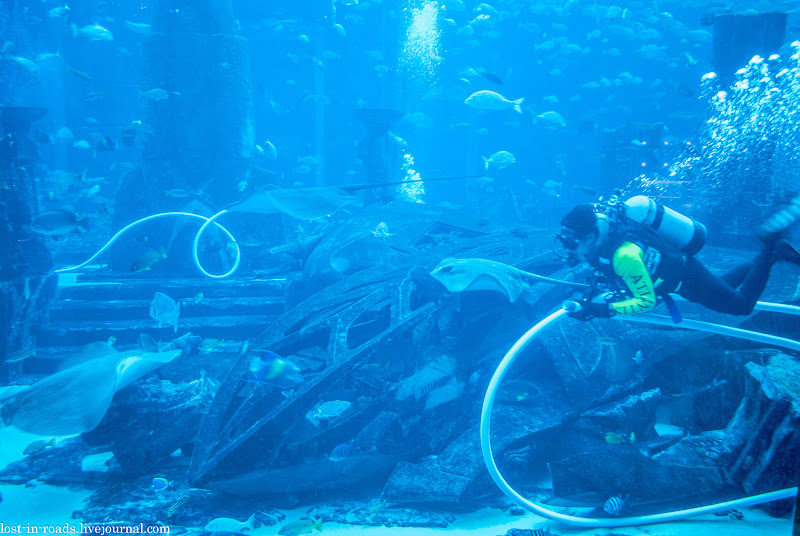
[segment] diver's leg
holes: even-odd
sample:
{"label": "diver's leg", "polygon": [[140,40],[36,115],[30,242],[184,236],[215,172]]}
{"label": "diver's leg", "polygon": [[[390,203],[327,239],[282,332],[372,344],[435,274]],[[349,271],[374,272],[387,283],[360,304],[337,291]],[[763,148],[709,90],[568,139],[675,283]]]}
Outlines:
{"label": "diver's leg", "polygon": [[[798,265],[800,265],[800,252],[786,240],[779,240],[775,246],[774,253],[774,261],[783,261]],[[753,262],[749,262],[737,266],[725,274],[720,277],[733,288],[738,288],[743,282],[747,274],[753,266]]]}
{"label": "diver's leg", "polygon": [[752,267],[751,261],[737,266],[722,276],[721,277],[729,286],[735,289],[739,287]]}
{"label": "diver's leg", "polygon": [[710,309],[720,312],[736,315],[745,315],[751,313],[755,305],[765,288],[774,259],[773,248],[765,247],[750,264],[750,268],[747,272],[738,290],[729,285],[723,278],[714,275],[698,261],[691,256],[687,261],[684,278],[684,283],[679,294],[689,300],[701,304]]}

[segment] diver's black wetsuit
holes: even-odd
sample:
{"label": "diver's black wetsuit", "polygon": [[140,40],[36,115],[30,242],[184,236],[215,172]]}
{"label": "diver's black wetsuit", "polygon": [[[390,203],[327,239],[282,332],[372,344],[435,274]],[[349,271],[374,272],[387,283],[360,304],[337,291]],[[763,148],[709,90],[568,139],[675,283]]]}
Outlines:
{"label": "diver's black wetsuit", "polygon": [[689,301],[695,302],[715,311],[735,315],[746,315],[751,313],[765,288],[774,262],[773,248],[764,247],[753,261],[738,266],[721,277],[715,276],[694,257],[685,257],[682,278],[683,284],[677,293]]}

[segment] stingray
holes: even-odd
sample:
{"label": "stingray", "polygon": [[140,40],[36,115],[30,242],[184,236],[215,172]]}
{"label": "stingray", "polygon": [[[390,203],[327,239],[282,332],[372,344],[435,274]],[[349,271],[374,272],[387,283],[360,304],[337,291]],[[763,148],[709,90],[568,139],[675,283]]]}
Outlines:
{"label": "stingray", "polygon": [[181,350],[156,353],[146,353],[135,351],[103,355],[62,370],[3,400],[2,415],[5,424],[14,426],[30,433],[49,436],[71,435],[91,431],[101,422],[116,392],[148,373],[180,356]]}
{"label": "stingray", "polygon": [[271,185],[263,188],[242,200],[225,208],[230,212],[241,212],[265,214],[273,214],[282,213],[301,220],[313,220],[328,216],[340,208],[358,200],[355,192],[368,189],[374,189],[403,184],[410,182],[426,182],[472,178],[474,176],[460,176],[385,183],[285,189],[281,189]]}
{"label": "stingray", "polygon": [[283,213],[295,218],[303,220],[313,220],[327,216],[342,207],[357,200],[356,196],[343,187],[321,187],[286,189],[276,189],[267,187],[259,190],[245,199],[226,208],[232,212],[242,212],[268,214]]}
{"label": "stingray", "polygon": [[510,302],[514,302],[536,282],[546,282],[584,288],[586,285],[558,280],[523,271],[505,264],[489,260],[476,258],[460,259],[449,258],[441,261],[437,267],[431,272],[431,276],[440,282],[451,292],[456,293],[479,290],[497,292],[503,294]]}

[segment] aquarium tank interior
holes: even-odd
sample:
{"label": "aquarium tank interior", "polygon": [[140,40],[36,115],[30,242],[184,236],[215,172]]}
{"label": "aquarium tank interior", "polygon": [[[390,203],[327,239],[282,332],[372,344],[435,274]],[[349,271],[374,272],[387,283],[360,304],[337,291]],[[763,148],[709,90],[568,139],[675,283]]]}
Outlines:
{"label": "aquarium tank interior", "polygon": [[0,441],[0,534],[115,533],[390,536],[800,535],[800,135],[800,0],[619,0],[0,0]]}

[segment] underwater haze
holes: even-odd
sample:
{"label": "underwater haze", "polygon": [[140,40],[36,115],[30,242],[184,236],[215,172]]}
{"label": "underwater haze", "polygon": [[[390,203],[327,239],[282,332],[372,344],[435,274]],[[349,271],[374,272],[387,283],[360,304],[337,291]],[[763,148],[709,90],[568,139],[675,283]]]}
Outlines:
{"label": "underwater haze", "polygon": [[322,534],[539,536],[565,534],[793,534],[800,470],[800,238],[800,48],[800,1],[534,0],[0,0],[0,499],[0,532],[154,532],[184,534]]}

